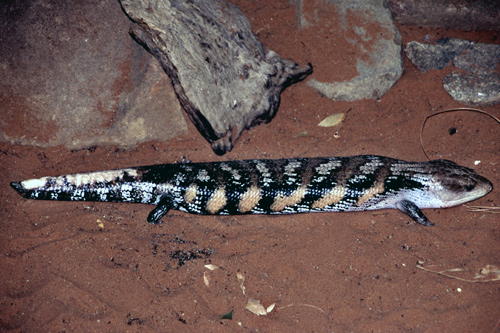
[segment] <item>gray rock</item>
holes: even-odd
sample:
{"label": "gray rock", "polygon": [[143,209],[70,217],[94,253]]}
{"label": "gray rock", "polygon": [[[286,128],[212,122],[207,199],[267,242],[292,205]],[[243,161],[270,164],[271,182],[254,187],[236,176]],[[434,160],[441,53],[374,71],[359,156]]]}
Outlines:
{"label": "gray rock", "polygon": [[408,43],[407,43],[404,49],[406,55],[421,72],[425,72],[434,69],[442,69],[447,66],[460,50],[465,48],[454,48],[449,45],[442,45],[438,44],[436,45],[424,44],[413,41]]}
{"label": "gray rock", "polygon": [[136,24],[132,29],[133,35],[141,43],[156,57],[170,78],[180,102],[197,128],[211,144],[215,153],[222,154],[231,150],[235,142],[244,130],[263,122],[270,121],[278,109],[281,91],[287,86],[303,79],[312,71],[310,66],[300,67],[291,60],[281,59],[279,55],[271,51],[267,52],[252,31],[248,20],[237,7],[222,0],[169,1],[165,0],[120,0],[124,10]]}
{"label": "gray rock", "polygon": [[[307,12],[301,0],[295,0],[290,2],[296,6],[296,17],[300,27],[315,25],[327,25],[331,23],[316,19],[318,13],[324,11],[326,7],[334,6],[338,17],[331,20],[340,22],[340,29],[334,38],[343,38],[348,42],[359,47],[356,51],[356,68],[358,75],[349,80],[338,82],[339,81],[321,82],[313,78],[307,82],[308,86],[319,93],[334,100],[352,101],[362,99],[377,99],[387,92],[403,73],[403,64],[401,54],[401,35],[393,23],[390,12],[384,5],[384,0],[365,0],[319,1],[315,2],[315,7]],[[374,29],[384,32],[373,34]],[[368,43],[367,48],[362,43]],[[357,22],[354,26],[351,22]]]}
{"label": "gray rock", "polygon": [[449,64],[466,72],[453,72],[443,80],[443,84],[446,91],[456,100],[467,105],[478,106],[484,106],[496,104],[500,102],[500,93],[499,76],[498,72],[500,61],[500,45],[492,44],[477,43],[467,40],[446,38],[436,41],[434,45],[420,43],[413,41],[405,45],[405,53],[412,62],[420,71],[425,72],[432,69],[442,69]]}
{"label": "gray rock", "polygon": [[[493,73],[499,69],[500,61],[500,45],[494,44],[476,43],[468,41],[458,40],[464,42],[463,48],[460,46],[452,60],[452,64],[456,67],[460,68],[471,73],[482,74]],[[449,41],[452,42],[457,40],[454,39]]]}
{"label": "gray rock", "polygon": [[454,100],[467,105],[476,106],[486,106],[500,103],[500,75],[495,73],[483,74],[463,74],[454,72],[450,74],[443,79],[443,85],[446,91],[451,95]]}
{"label": "gray rock", "polygon": [[103,145],[131,146],[146,140],[165,140],[187,132],[187,125],[170,83],[156,62],[149,54],[133,41],[128,32],[129,22],[117,2],[99,1],[95,0],[82,2],[38,1],[11,1],[0,7],[0,19],[2,26],[0,49],[0,140],[13,143],[34,145],[43,147],[61,145],[74,149]]}

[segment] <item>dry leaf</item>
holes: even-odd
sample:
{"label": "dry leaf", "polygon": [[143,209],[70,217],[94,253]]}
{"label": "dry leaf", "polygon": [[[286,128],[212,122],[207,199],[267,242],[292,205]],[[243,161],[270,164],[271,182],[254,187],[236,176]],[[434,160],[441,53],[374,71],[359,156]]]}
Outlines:
{"label": "dry leaf", "polygon": [[336,113],[338,114],[333,114],[327,117],[320,122],[317,126],[324,127],[330,127],[337,126],[341,124],[345,117],[345,113]]}
{"label": "dry leaf", "polygon": [[103,229],[104,227],[104,223],[99,219],[96,220],[96,221],[99,228]]}
{"label": "dry leaf", "polygon": [[213,271],[219,268],[218,266],[212,264],[208,264],[204,266],[206,268],[212,271]]}
{"label": "dry leaf", "polygon": [[240,287],[242,291],[242,292],[245,296],[245,288],[244,284],[245,278],[242,274],[238,272],[237,275],[238,282],[240,282]]}
{"label": "dry leaf", "polygon": [[266,310],[262,305],[259,300],[253,299],[254,298],[249,298],[248,303],[245,308],[246,309],[253,313],[257,315],[267,315],[267,311]]}
{"label": "dry leaf", "polygon": [[251,298],[249,298],[247,306],[244,308],[246,309],[253,313],[257,315],[266,315],[270,313],[274,308],[276,304],[274,303],[269,306],[266,308],[261,304],[259,300]]}
{"label": "dry leaf", "polygon": [[308,131],[302,131],[304,132],[300,132],[293,136],[293,138],[304,137],[308,136],[309,135]]}
{"label": "dry leaf", "polygon": [[266,312],[269,313],[273,310],[276,304],[274,303],[272,304],[266,308]]}
{"label": "dry leaf", "polygon": [[206,274],[206,272],[204,272],[203,279],[206,286],[208,287],[210,283],[210,279]]}

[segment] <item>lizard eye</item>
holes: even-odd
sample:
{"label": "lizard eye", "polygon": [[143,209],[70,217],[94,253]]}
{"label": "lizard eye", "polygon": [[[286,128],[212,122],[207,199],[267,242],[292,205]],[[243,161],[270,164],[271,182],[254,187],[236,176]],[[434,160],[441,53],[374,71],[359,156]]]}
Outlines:
{"label": "lizard eye", "polygon": [[469,184],[465,186],[465,190],[468,192],[472,191],[475,187],[474,185]]}

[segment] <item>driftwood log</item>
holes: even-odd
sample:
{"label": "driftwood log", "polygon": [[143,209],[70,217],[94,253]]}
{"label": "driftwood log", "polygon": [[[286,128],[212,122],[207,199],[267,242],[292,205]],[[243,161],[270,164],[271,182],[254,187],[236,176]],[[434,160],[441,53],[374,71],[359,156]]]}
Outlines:
{"label": "driftwood log", "polygon": [[263,122],[269,122],[277,111],[280,100],[280,94],[287,86],[303,79],[313,71],[310,65],[300,67],[291,60],[282,58],[273,51],[266,51],[262,44],[252,32],[248,20],[236,6],[222,0],[121,0],[122,8],[135,24],[131,26],[131,35],[156,57],[171,80],[181,104],[197,128],[210,143],[217,154],[223,154],[232,149],[235,142],[244,130]]}

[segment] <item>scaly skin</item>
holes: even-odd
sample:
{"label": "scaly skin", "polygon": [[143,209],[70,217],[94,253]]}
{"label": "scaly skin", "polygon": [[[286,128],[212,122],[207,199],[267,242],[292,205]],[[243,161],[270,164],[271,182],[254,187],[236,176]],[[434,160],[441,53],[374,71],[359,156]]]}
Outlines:
{"label": "scaly skin", "polygon": [[31,199],[54,200],[70,200],[142,203],[158,205],[148,216],[148,222],[157,223],[170,209],[199,214],[289,214],[293,213],[359,211],[390,208],[398,208],[418,223],[432,225],[420,209],[450,207],[478,199],[493,190],[491,182],[469,169],[447,160],[437,160],[425,162],[410,162],[374,155],[348,157],[303,158],[271,160],[251,160],[220,162],[155,165],[32,179],[10,184],[24,197]]}

